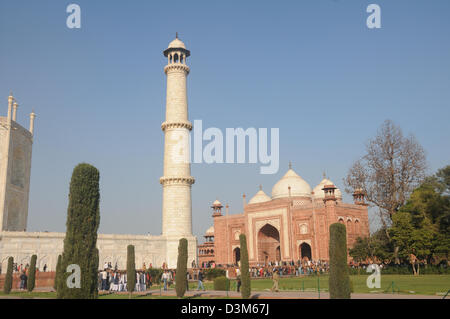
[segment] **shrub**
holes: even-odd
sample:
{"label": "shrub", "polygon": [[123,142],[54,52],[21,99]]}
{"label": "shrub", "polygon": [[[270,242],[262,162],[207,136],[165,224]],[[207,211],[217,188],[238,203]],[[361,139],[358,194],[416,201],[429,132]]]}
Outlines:
{"label": "shrub", "polygon": [[183,238],[179,240],[177,267],[175,279],[176,283],[176,287],[175,287],[178,298],[182,298],[186,292],[187,280],[187,271],[188,249],[188,243],[187,239]]}
{"label": "shrub", "polygon": [[248,251],[247,248],[246,236],[242,233],[239,237],[240,241],[241,263],[241,284],[242,282],[241,290],[241,294],[243,299],[247,299],[250,297],[251,293],[251,283],[249,269]]}
{"label": "shrub", "polygon": [[35,286],[36,265],[37,257],[36,255],[32,255],[30,265],[28,279],[27,285],[27,289],[30,293],[31,292],[34,290]]}
{"label": "shrub", "polygon": [[226,275],[226,271],[224,269],[216,268],[209,268],[211,269],[206,269],[204,272],[205,278],[208,280],[213,280],[218,277],[224,276]]}
{"label": "shrub", "polygon": [[347,263],[346,226],[339,223],[335,223],[330,226],[330,237],[329,244],[330,264],[329,287],[330,299],[349,299],[351,294],[349,273]]}
{"label": "shrub", "polygon": [[224,276],[222,276],[214,279],[214,290],[223,291],[229,291],[230,285],[230,280]]}
{"label": "shrub", "polygon": [[58,281],[61,276],[61,271],[62,255],[58,255],[57,264],[55,274],[54,282],[54,286],[55,292],[58,288]]}
{"label": "shrub", "polygon": [[[76,166],[73,171],[70,185],[68,210],[64,243],[64,250],[62,255],[61,270],[61,275],[57,280],[57,298],[62,299],[94,299],[98,297],[98,263],[97,234],[100,218],[99,206],[100,200],[99,180],[100,176],[99,171],[91,165],[83,163]],[[69,288],[66,284],[67,279],[70,274],[66,272],[67,267],[72,264],[79,265],[81,274],[81,288]]]}
{"label": "shrub", "polygon": [[127,248],[127,289],[130,294],[134,291],[136,283],[136,277],[135,256],[135,250],[133,245],[128,245]]}
{"label": "shrub", "polygon": [[8,259],[7,272],[5,277],[4,288],[4,292],[5,294],[9,294],[12,288],[13,278],[13,264],[14,262],[13,257],[9,257]]}
{"label": "shrub", "polygon": [[152,284],[156,284],[159,285],[161,281],[161,278],[163,271],[162,269],[153,268],[149,268],[148,270],[147,268],[147,274],[148,272],[152,279]]}

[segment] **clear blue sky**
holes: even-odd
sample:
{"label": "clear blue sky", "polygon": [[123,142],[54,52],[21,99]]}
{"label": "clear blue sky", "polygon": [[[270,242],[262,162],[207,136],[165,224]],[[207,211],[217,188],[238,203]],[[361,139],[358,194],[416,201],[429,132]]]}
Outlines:
{"label": "clear blue sky", "polygon": [[[275,175],[259,175],[259,165],[193,164],[191,173],[197,180],[192,189],[194,233],[200,237],[212,223],[210,204],[217,198],[230,205],[232,214],[242,212],[242,192],[252,197],[261,183],[267,193],[288,168],[288,162],[292,160],[294,169],[313,187],[320,182],[324,170],[339,187],[351,163],[364,153],[364,145],[385,119],[391,119],[407,133],[413,133],[426,150],[430,174],[449,163],[450,117],[450,1],[316,1],[72,1],[82,8],[82,29],[72,30],[66,27],[68,1],[37,1],[1,0],[0,5],[0,112],[5,117],[9,90],[13,91],[20,104],[18,121],[28,128],[28,115],[34,107],[37,114],[33,152],[28,230],[65,231],[68,188],[72,170],[77,163],[89,162],[101,171],[101,233],[161,234],[161,187],[158,179],[162,175],[163,135],[160,126],[165,114],[165,76],[163,70],[166,61],[162,53],[177,31],[191,52],[188,91],[190,120],[202,119],[204,127],[257,127],[280,128],[280,172]],[[366,27],[366,6],[371,3],[380,4],[382,11],[382,29],[371,30]]]}

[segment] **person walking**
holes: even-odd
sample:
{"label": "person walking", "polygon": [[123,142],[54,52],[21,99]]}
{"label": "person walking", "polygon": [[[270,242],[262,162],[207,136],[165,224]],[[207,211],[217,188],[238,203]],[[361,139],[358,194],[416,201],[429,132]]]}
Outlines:
{"label": "person walking", "polygon": [[203,283],[203,273],[200,269],[198,275],[198,286],[197,291],[200,290],[200,286],[203,291],[205,291],[205,289]]}
{"label": "person walking", "polygon": [[23,290],[27,289],[27,276],[25,271],[23,271],[20,277],[20,289]]}
{"label": "person walking", "polygon": [[101,274],[102,286],[102,290],[104,291],[106,290],[107,282],[107,273],[105,268]]}
{"label": "person walking", "polygon": [[186,291],[189,291],[189,284],[190,276],[189,272],[187,272],[186,287]]}
{"label": "person walking", "polygon": [[169,276],[167,270],[165,270],[162,276],[162,278],[164,285],[164,291],[167,291],[167,287]]}
{"label": "person walking", "polygon": [[278,270],[274,268],[272,278],[273,282],[273,285],[271,289],[272,293],[273,291],[278,292],[279,290],[278,284],[279,282],[279,277]]}
{"label": "person walking", "polygon": [[238,273],[237,278],[237,292],[240,292],[240,288],[242,283],[241,281],[241,277]]}

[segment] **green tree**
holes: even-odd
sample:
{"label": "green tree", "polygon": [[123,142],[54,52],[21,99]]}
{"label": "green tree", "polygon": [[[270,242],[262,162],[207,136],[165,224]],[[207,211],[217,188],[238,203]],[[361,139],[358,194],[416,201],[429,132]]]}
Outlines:
{"label": "green tree", "polygon": [[[398,211],[393,217],[393,224],[389,231],[392,239],[399,248],[399,257],[406,261],[411,261],[414,275],[419,274],[419,265],[417,262],[415,257],[422,259],[428,258],[431,255],[435,233],[433,226],[427,217],[423,215],[421,219],[419,215],[414,215],[405,211]],[[417,263],[417,271],[415,266]]]}
{"label": "green tree", "polygon": [[371,255],[369,240],[370,240],[368,236],[364,238],[358,237],[356,240],[355,244],[352,246],[354,247],[349,250],[349,255],[357,262],[362,262],[368,259]]}
{"label": "green tree", "polygon": [[392,240],[391,241],[387,235],[388,231],[389,230],[382,228],[370,235],[370,241],[369,241],[371,256],[373,261],[385,261],[389,262],[394,256],[394,246]]}
{"label": "green tree", "polygon": [[[66,227],[67,227],[61,264],[61,277],[58,277],[57,298],[62,299],[94,299],[98,297],[98,251],[96,247],[97,241],[97,233],[100,219],[99,206],[100,201],[99,180],[99,171],[94,167],[88,164],[83,163],[76,166],[73,171],[70,185],[68,210]],[[67,279],[70,274],[65,272],[68,266],[73,264],[79,265],[81,273],[80,281],[81,285],[80,288],[71,288],[67,287]]]}
{"label": "green tree", "polygon": [[379,230],[365,238],[358,237],[353,247],[354,248],[349,249],[349,254],[355,261],[359,262],[363,262],[367,260],[371,262],[379,262],[388,261],[392,258],[393,254],[393,247],[392,243],[387,236],[385,229],[379,229]]}
{"label": "green tree", "polygon": [[[408,198],[415,188],[423,182],[425,176],[426,162],[425,152],[413,135],[404,136],[400,127],[396,126],[392,121],[386,120],[380,128],[376,136],[366,143],[366,154],[360,159],[353,163],[344,181],[346,192],[352,193],[356,190],[362,190],[365,195],[365,199],[379,209],[380,219],[387,236],[389,240],[391,240],[387,231],[389,225],[392,217],[406,202]],[[395,247],[394,252],[395,262],[399,264],[398,253],[399,247]]]}
{"label": "green tree", "polygon": [[35,283],[36,267],[37,257],[36,255],[32,255],[30,265],[28,272],[29,272],[27,284],[27,289],[30,293],[31,292],[33,291],[35,287]]}
{"label": "green tree", "polygon": [[9,294],[12,288],[13,278],[13,269],[14,261],[13,257],[9,257],[8,259],[7,270],[5,278],[4,287],[3,286],[5,295],[6,294]]}
{"label": "green tree", "polygon": [[188,250],[188,243],[187,239],[183,238],[179,240],[178,252],[177,267],[175,280],[176,282],[176,292],[178,298],[182,298],[186,292],[187,282],[187,272]]}
{"label": "green tree", "polygon": [[440,195],[437,198],[435,194],[430,195],[434,200],[435,204],[428,204],[433,208],[432,212],[433,222],[437,232],[434,245],[433,254],[433,258],[437,263],[440,260],[446,260],[448,265],[450,265],[449,257],[450,245],[450,165],[447,165],[446,167],[439,169],[435,175],[427,179],[427,184],[432,187],[435,192]]}
{"label": "green tree", "polygon": [[127,248],[127,289],[130,294],[134,291],[136,283],[136,277],[135,256],[135,247],[132,245],[128,245]]}
{"label": "green tree", "polygon": [[335,223],[330,226],[329,252],[330,262],[329,287],[330,299],[350,299],[351,293],[351,288],[347,262],[347,254],[346,231],[345,225],[339,223]]}
{"label": "green tree", "polygon": [[450,165],[447,165],[447,166],[441,169],[439,169],[435,176],[438,184],[441,185],[440,189],[440,193],[445,195],[448,196],[450,195]]}
{"label": "green tree", "polygon": [[[406,204],[401,207],[399,211],[404,214],[394,221],[390,232],[396,236],[396,240],[401,246],[403,258],[408,260],[416,265],[416,257],[420,260],[426,259],[427,262],[436,263],[442,260],[448,261],[448,256],[450,248],[450,198],[449,193],[450,165],[440,170],[433,176],[427,178],[424,183],[414,190]],[[419,272],[419,264],[417,264],[417,270],[413,267],[413,271],[415,274]]]}
{"label": "green tree", "polygon": [[240,269],[241,273],[241,284],[242,282],[241,290],[241,294],[243,299],[247,299],[250,297],[251,293],[251,283],[249,269],[249,261],[248,256],[247,243],[245,234],[241,234],[239,237],[240,241],[240,253],[241,261],[240,259],[241,265]]}
{"label": "green tree", "polygon": [[62,255],[58,255],[57,263],[56,268],[54,282],[54,289],[57,290],[58,284],[58,277],[59,279],[62,275],[61,268],[62,259]]}

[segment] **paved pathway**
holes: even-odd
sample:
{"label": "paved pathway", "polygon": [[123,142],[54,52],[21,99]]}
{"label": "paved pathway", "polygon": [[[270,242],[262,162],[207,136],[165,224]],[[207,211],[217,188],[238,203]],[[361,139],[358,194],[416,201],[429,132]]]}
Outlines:
{"label": "paved pathway", "polygon": [[[252,292],[251,299],[329,299],[329,292],[320,292],[320,298],[318,292],[283,291],[277,292],[265,291],[259,292]],[[436,295],[427,295],[405,294],[372,293],[371,293],[353,293],[351,296],[352,299],[442,299],[444,296]],[[215,291],[211,290],[203,291],[190,290],[186,292],[185,296],[190,297],[197,297],[226,298],[227,296],[231,298],[241,298],[241,294],[234,291],[227,292],[223,291]],[[134,292],[133,295],[175,296],[177,292],[173,289],[165,292],[158,289],[150,290],[144,292]],[[9,296],[1,295],[0,299],[22,299],[18,296]],[[52,291],[52,288],[41,288],[34,291],[47,292]],[[121,294],[128,296],[127,292],[120,293]],[[99,295],[103,294],[101,291]]]}
{"label": "paved pathway", "polygon": [[[261,292],[252,292],[251,299],[329,299],[329,292],[320,292],[320,298],[318,292],[282,291],[279,292],[263,291]],[[402,294],[366,293],[353,293],[351,296],[352,299],[442,299],[444,296],[430,295]],[[241,294],[237,292],[232,292],[218,291],[193,291],[191,290],[186,292],[185,296],[206,297],[212,297],[219,298],[228,296],[232,298],[240,298]],[[170,290],[166,292],[158,290],[151,290],[146,292],[157,296],[161,295],[166,296],[175,296],[176,294],[174,290]]]}

